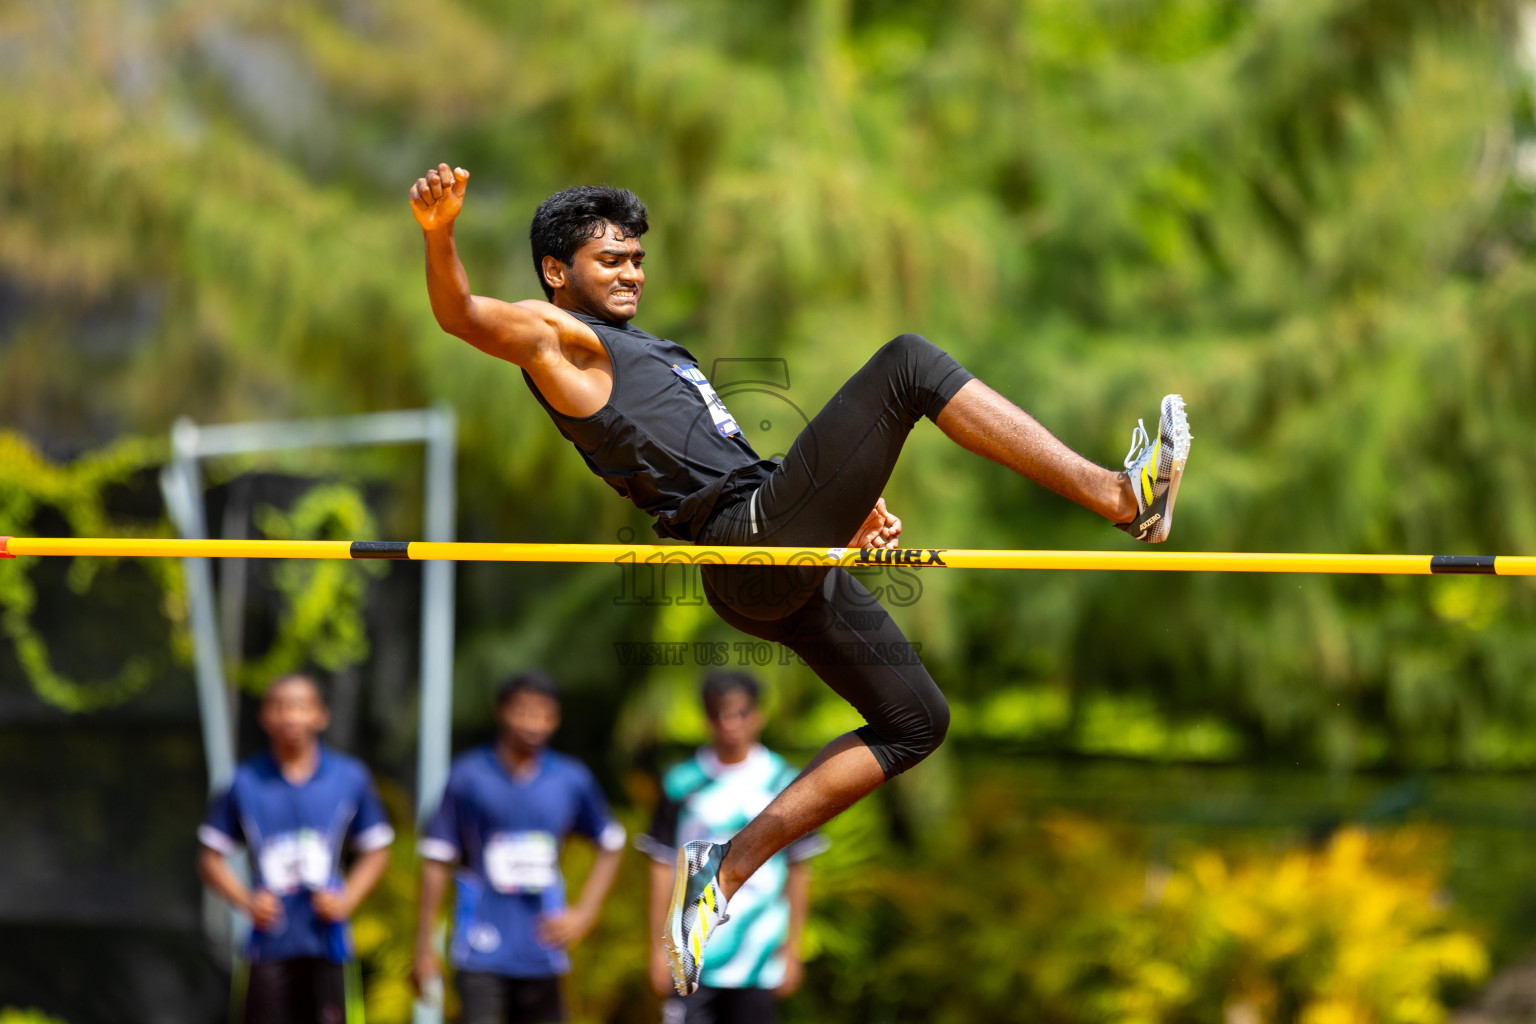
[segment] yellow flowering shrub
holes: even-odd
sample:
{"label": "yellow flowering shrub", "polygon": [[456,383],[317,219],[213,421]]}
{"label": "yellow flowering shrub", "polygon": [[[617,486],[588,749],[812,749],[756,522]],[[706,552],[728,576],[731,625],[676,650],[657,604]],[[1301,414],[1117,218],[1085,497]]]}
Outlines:
{"label": "yellow flowering shrub", "polygon": [[[1462,923],[1441,892],[1443,836],[1420,826],[1370,832],[1346,827],[1323,842],[1277,848],[1192,846],[1154,857],[1148,831],[1056,812],[1034,821],[1022,816],[1001,787],[970,794],[965,813],[914,868],[874,860],[819,883],[811,943],[825,952],[810,979],[820,1002],[938,1024],[978,1020],[1154,1024],[1222,1020],[1237,1024],[1291,1021],[1311,1024],[1433,1024],[1446,1019],[1445,990],[1478,982],[1489,972],[1483,937]],[[791,1020],[821,1019],[806,1011]]]}
{"label": "yellow flowering shrub", "polygon": [[1348,827],[1320,846],[1241,857],[1201,849],[1180,860],[1168,879],[1154,912],[1172,938],[1164,964],[1208,988],[1221,987],[1224,1003],[1255,1020],[1293,1019],[1305,1024],[1436,1024],[1447,1016],[1438,994],[1443,981],[1479,981],[1488,971],[1487,951],[1478,935],[1453,925],[1438,889],[1440,838],[1422,827],[1372,833]]}

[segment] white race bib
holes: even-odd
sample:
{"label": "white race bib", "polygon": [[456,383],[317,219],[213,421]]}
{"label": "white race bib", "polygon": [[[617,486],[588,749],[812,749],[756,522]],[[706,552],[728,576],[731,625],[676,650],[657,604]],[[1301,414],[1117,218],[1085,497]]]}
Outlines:
{"label": "white race bib", "polygon": [[266,888],[278,895],[290,894],[303,889],[318,891],[327,888],[331,879],[332,862],[330,849],[323,833],[312,829],[303,829],[278,835],[263,842],[258,856],[262,882]]}
{"label": "white race bib", "polygon": [[682,366],[675,364],[671,368],[680,378],[695,386],[703,397],[717,430],[722,436],[729,437],[740,434],[740,428],[708,380],[696,366]]}
{"label": "white race bib", "polygon": [[555,886],[558,881],[558,845],[553,834],[537,831],[495,833],[491,836],[485,847],[484,860],[487,879],[494,890],[501,893],[538,892]]}

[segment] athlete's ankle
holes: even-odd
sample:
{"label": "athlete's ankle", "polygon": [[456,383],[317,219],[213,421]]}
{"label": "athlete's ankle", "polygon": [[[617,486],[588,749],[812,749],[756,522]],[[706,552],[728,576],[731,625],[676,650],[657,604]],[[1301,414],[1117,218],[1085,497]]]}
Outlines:
{"label": "athlete's ankle", "polygon": [[748,876],[742,875],[735,869],[741,858],[733,856],[732,845],[729,841],[723,845],[724,851],[716,877],[722,893],[729,901],[745,882]]}
{"label": "athlete's ankle", "polygon": [[1132,522],[1139,512],[1139,507],[1135,494],[1135,486],[1129,473],[1125,471],[1117,471],[1115,475],[1117,487],[1117,501],[1111,514],[1106,516],[1112,523],[1121,524]]}

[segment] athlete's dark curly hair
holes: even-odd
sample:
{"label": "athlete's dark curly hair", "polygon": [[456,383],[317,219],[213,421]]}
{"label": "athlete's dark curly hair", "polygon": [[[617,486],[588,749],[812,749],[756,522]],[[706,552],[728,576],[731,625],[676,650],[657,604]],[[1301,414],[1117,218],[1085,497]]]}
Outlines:
{"label": "athlete's dark curly hair", "polygon": [[540,205],[530,225],[530,237],[534,267],[547,298],[553,298],[553,290],[543,276],[542,261],[546,255],[553,256],[568,267],[572,265],[576,251],[585,241],[600,234],[605,223],[612,223],[622,231],[625,238],[642,236],[648,229],[646,206],[635,194],[626,189],[603,186],[579,186],[565,189],[551,196]]}

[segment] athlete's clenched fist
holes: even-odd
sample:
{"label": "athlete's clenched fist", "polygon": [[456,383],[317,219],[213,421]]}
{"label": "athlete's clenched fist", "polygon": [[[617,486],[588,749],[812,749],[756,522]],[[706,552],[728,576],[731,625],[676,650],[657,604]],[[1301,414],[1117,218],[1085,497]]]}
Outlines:
{"label": "athlete's clenched fist", "polygon": [[434,230],[448,227],[460,212],[470,173],[462,168],[451,168],[445,163],[440,163],[436,169],[430,171],[414,183],[409,192],[413,214],[424,230]]}

